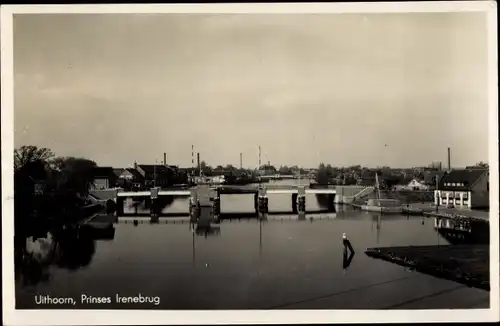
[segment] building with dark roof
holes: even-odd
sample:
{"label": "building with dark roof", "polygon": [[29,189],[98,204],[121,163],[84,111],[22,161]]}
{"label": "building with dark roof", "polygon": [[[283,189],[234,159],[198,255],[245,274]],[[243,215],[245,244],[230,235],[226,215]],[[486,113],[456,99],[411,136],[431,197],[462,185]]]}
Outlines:
{"label": "building with dark roof", "polygon": [[100,190],[115,187],[117,177],[112,167],[93,167],[92,173],[94,180],[93,190]]}
{"label": "building with dark roof", "polygon": [[443,176],[439,182],[437,190],[435,190],[435,204],[444,205],[452,205],[461,208],[489,208],[489,171],[485,169],[463,169],[459,170],[454,170],[450,171]]}
{"label": "building with dark roof", "polygon": [[144,187],[145,180],[143,175],[135,168],[124,168],[120,169],[116,169],[118,173],[117,178],[118,178],[117,183],[120,187],[128,189],[130,188],[141,189]]}
{"label": "building with dark roof", "polygon": [[424,172],[424,178],[423,180],[425,184],[429,186],[430,189],[435,190],[436,188],[436,178],[438,182],[439,182],[446,173],[445,171],[428,171]]}
{"label": "building with dark roof", "polygon": [[149,165],[139,164],[136,168],[139,173],[143,176],[146,187],[153,187],[151,186],[160,187],[167,187],[172,185],[177,173],[176,169],[170,166],[166,165]]}

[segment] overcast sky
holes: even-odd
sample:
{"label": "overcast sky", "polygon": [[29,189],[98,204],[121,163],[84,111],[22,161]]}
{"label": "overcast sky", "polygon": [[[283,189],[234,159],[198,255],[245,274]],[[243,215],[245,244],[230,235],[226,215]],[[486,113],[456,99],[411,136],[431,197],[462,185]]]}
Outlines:
{"label": "overcast sky", "polygon": [[239,153],[243,152],[243,166],[254,167],[258,164],[258,145],[262,146],[262,160],[277,165],[298,165],[315,168],[321,161],[337,166],[351,165],[409,167],[429,164],[433,161],[446,161],[447,146],[452,148],[452,166],[462,166],[488,160],[487,28],[485,15],[481,13],[318,15],[136,15],[17,15],[14,19],[15,146],[32,145],[51,148],[57,155],[87,157],[102,165],[129,167],[136,161],[144,164],[162,160],[164,151],[168,153],[167,163],[184,166],[191,165],[191,144],[210,165],[225,164],[239,165]]}

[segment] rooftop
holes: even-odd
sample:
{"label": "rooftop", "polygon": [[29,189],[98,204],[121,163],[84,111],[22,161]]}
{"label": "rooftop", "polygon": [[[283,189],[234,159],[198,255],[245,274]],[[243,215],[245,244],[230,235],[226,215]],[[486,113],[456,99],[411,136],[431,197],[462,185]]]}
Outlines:
{"label": "rooftop", "polygon": [[146,174],[157,173],[164,173],[170,171],[174,171],[176,170],[172,167],[167,165],[151,165],[139,164],[138,167],[143,170]]}
{"label": "rooftop", "polygon": [[[461,169],[459,170],[453,170],[445,174],[441,179],[439,183],[439,189],[444,189],[469,190],[476,181],[488,171],[484,169]],[[456,185],[449,186],[450,183]]]}
{"label": "rooftop", "polygon": [[94,178],[115,176],[113,167],[94,167],[92,170],[92,171]]}

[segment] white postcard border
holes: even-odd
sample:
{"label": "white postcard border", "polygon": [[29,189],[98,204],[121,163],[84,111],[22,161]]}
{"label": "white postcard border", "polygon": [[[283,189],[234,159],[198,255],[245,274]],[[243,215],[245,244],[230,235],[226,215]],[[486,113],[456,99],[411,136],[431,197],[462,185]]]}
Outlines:
{"label": "white postcard border", "polygon": [[[3,298],[3,310],[4,320],[7,325],[68,325],[169,324],[199,324],[310,323],[326,323],[343,322],[347,323],[406,322],[466,322],[499,321],[499,236],[498,137],[498,121],[497,30],[496,1],[451,1],[444,2],[332,3],[266,4],[131,5],[66,5],[2,6],[1,17],[1,30],[2,134],[2,202]],[[14,282],[4,280],[14,280],[13,251],[13,119],[13,32],[12,17],[14,13],[209,13],[279,13],[286,14],[322,13],[455,12],[466,12],[479,11],[488,13],[489,37],[489,112],[490,210],[490,231],[490,272],[491,278],[490,309],[470,310],[398,310],[394,311],[374,310],[288,310],[284,311],[274,310],[185,311],[91,310],[14,310]]]}

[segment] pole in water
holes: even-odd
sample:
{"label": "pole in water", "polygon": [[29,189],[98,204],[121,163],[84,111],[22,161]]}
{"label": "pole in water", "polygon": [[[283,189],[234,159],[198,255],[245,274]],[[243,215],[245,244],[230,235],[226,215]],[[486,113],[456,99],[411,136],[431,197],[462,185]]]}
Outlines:
{"label": "pole in water", "polygon": [[354,250],[350,242],[347,237],[346,233],[343,233],[343,236],[342,236],[344,248],[345,250],[350,249],[348,250],[352,253],[354,253]]}

